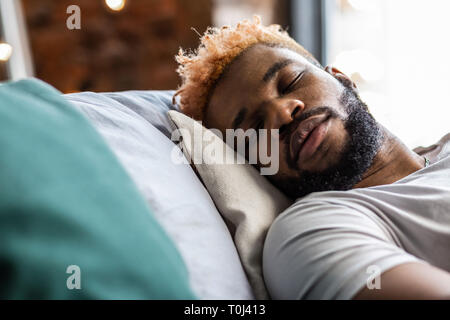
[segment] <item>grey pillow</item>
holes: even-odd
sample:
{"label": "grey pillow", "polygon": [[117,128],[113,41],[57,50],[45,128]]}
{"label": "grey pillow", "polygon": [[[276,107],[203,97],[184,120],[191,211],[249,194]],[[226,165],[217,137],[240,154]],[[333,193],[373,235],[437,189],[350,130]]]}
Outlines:
{"label": "grey pillow", "polygon": [[172,163],[171,153],[179,148],[169,139],[172,130],[167,115],[168,110],[173,109],[171,105],[173,91],[128,91],[112,93],[97,93],[87,92],[64,95],[66,99],[74,105],[88,118],[104,138],[126,169],[153,210],[157,219],[172,238],[182,255],[187,265],[193,290],[201,299],[255,299],[251,289],[229,231],[206,190],[189,165]]}

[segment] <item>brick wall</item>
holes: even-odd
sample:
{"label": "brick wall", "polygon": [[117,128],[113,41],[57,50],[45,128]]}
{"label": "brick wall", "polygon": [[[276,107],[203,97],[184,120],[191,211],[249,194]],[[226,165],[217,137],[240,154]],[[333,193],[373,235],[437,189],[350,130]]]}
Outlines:
{"label": "brick wall", "polygon": [[[22,0],[31,44],[31,48],[37,77],[50,83],[63,92],[88,91],[116,91],[132,89],[175,89],[180,81],[175,71],[176,65],[173,58],[179,47],[194,48],[198,46],[198,37],[189,27],[193,27],[201,33],[211,24],[212,10],[211,0],[128,0],[124,10],[115,13],[106,7],[103,0]],[[66,7],[75,3],[81,7],[81,30],[69,30],[66,26],[66,20],[69,16],[66,12]]]}

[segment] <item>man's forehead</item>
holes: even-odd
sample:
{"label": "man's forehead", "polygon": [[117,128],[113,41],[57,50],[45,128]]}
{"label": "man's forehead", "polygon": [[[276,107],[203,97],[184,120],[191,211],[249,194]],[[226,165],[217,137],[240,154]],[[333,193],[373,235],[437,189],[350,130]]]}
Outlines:
{"label": "man's forehead", "polygon": [[251,72],[258,73],[263,76],[269,67],[270,68],[274,63],[289,59],[301,64],[307,64],[308,62],[303,56],[287,48],[276,46],[271,46],[260,44],[253,46],[247,50],[233,62],[231,64],[224,78],[234,78],[246,72]]}
{"label": "man's forehead", "polygon": [[218,83],[212,95],[207,108],[205,120],[206,124],[217,128],[230,127],[230,119],[235,116],[236,108],[241,108],[243,101],[249,98],[245,93],[249,92],[256,94],[256,90],[261,82],[264,82],[264,78],[273,66],[284,61],[293,61],[297,64],[305,64],[309,63],[303,56],[289,49],[258,44],[248,49],[235,60],[231,64],[222,78]]}

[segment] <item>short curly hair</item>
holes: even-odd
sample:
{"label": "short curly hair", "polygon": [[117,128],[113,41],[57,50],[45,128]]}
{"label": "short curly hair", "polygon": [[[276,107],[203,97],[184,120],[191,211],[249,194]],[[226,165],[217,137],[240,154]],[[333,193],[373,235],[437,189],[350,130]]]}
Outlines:
{"label": "short curly hair", "polygon": [[284,47],[292,50],[302,55],[318,67],[322,67],[318,61],[305,49],[293,39],[278,25],[263,26],[259,16],[254,16],[253,21],[243,20],[234,27],[224,26],[220,28],[209,27],[201,38],[199,48],[193,52],[186,52],[181,48],[175,58],[179,65],[177,71],[181,78],[182,83],[172,98],[175,105],[175,98],[179,96],[179,105],[181,111],[197,120],[202,120],[212,91],[230,63],[247,49],[256,44],[266,44],[271,46]]}

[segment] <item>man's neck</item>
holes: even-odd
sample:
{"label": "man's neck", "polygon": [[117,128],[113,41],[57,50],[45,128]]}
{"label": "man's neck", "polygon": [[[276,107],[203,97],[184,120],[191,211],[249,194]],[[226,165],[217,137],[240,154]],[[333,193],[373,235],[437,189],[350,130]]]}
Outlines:
{"label": "man's neck", "polygon": [[371,166],[364,175],[362,180],[353,187],[353,189],[362,188],[393,183],[424,167],[424,158],[420,156],[408,148],[395,136],[382,126],[384,137],[381,147],[374,159]]}

